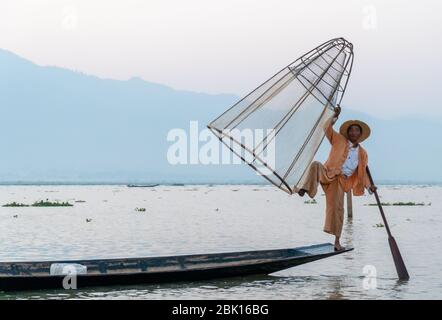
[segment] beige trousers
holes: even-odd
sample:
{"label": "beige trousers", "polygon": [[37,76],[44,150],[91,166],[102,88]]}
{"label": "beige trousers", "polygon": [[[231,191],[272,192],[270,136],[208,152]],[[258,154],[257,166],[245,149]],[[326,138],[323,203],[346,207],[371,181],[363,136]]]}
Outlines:
{"label": "beige trousers", "polygon": [[306,190],[308,195],[312,198],[317,194],[318,184],[320,183],[325,193],[326,201],[326,212],[325,217],[324,232],[340,237],[342,230],[344,218],[344,191],[337,176],[333,178],[329,178],[326,173],[326,168],[319,162],[315,161],[310,166],[308,174],[304,183],[302,189]]}

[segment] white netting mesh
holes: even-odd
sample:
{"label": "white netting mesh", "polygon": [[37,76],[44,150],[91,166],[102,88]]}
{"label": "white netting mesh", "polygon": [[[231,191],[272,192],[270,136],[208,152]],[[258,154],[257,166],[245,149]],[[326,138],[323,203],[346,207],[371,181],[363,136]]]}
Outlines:
{"label": "white netting mesh", "polygon": [[324,136],[324,123],[332,117],[336,106],[341,101],[351,70],[353,58],[352,45],[343,38],[330,40],[307,53],[280,71],[242,99],[212,122],[208,126],[231,150],[271,182],[288,193],[292,193],[298,188],[306,169],[312,160]]}

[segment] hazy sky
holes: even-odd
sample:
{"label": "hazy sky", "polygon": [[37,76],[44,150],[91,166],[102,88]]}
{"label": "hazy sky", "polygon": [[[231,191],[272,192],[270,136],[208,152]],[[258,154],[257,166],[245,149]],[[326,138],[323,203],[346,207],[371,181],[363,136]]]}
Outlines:
{"label": "hazy sky", "polygon": [[355,65],[344,104],[358,110],[362,110],[385,117],[414,113],[429,115],[442,120],[439,84],[442,70],[442,2],[426,0],[415,1],[383,0],[378,1],[336,0],[313,1],[273,0],[269,1],[249,0],[175,0],[117,1],[101,0],[87,1],[59,0],[47,1],[25,0],[1,0],[0,5],[0,48],[7,49],[40,65],[55,65],[107,78],[122,79],[138,76],[148,81],[161,83],[180,89],[213,93],[226,93],[245,94],[281,68],[315,46],[333,37],[343,36],[355,44]]}

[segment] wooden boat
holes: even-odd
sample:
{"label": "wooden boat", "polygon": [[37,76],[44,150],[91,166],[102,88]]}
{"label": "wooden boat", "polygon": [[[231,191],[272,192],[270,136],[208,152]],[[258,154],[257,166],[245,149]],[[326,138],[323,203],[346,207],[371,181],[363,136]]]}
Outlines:
{"label": "wooden boat", "polygon": [[63,265],[75,265],[83,267],[84,274],[76,274],[76,288],[91,286],[125,285],[202,280],[229,277],[264,274],[268,274],[295,266],[343,253],[353,249],[347,248],[335,252],[332,244],[320,244],[309,246],[285,249],[203,254],[121,259],[54,261],[28,262],[0,262],[0,290],[6,291],[48,289],[62,289],[66,277],[65,273],[54,274],[53,267]]}
{"label": "wooden boat", "polygon": [[155,187],[160,185],[158,184],[149,184],[145,185],[133,184],[128,184],[127,187],[134,188],[150,188]]}

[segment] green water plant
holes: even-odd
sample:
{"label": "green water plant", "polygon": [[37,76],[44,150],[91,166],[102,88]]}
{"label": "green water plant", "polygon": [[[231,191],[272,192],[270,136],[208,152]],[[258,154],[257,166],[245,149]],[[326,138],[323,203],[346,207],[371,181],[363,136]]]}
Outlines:
{"label": "green water plant", "polygon": [[381,223],[376,223],[378,224],[374,225],[374,227],[381,228],[385,227],[385,225]]}
{"label": "green water plant", "polygon": [[18,203],[14,201],[15,202],[8,203],[3,205],[2,207],[29,207],[29,205],[21,203]]}
{"label": "green water plant", "polygon": [[46,201],[41,200],[39,201],[34,202],[32,205],[34,207],[72,207],[73,205],[68,202],[63,202],[55,201],[53,202],[46,199]]}
{"label": "green water plant", "polygon": [[[417,202],[419,203],[413,202],[395,202],[391,203],[387,202],[382,202],[381,205],[384,206],[420,206],[431,205],[431,203],[426,204],[422,202]],[[367,206],[377,206],[377,203],[370,203],[368,204],[364,204]]]}

